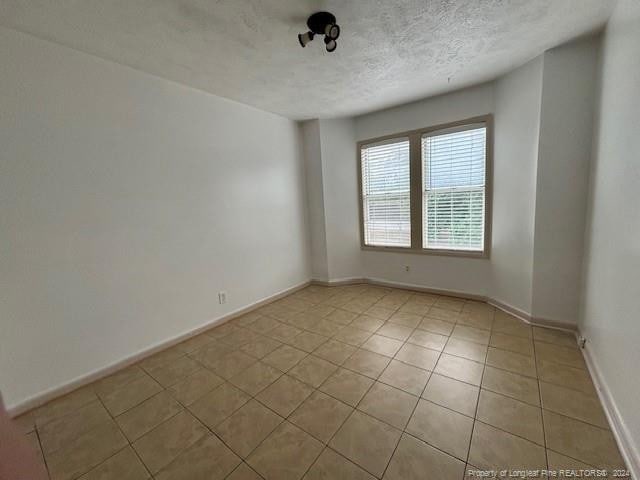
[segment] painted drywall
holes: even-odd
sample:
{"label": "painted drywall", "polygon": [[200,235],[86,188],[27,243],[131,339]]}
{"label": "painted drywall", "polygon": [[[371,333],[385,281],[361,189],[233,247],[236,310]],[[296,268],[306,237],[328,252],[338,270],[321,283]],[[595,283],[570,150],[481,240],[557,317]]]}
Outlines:
{"label": "painted drywall", "polygon": [[536,176],[538,153],[538,139],[543,65],[542,58],[539,57],[498,80],[495,87],[495,120],[493,218],[491,265],[493,298],[527,313],[531,313]]}
{"label": "painted drywall", "polygon": [[579,304],[588,185],[593,127],[594,100],[597,74],[597,65],[600,37],[596,36],[573,42],[545,52],[544,56],[536,193],[533,273],[532,316],[549,320],[577,324]]}
{"label": "painted drywall", "polygon": [[[294,122],[10,30],[0,29],[0,230],[0,387],[8,407],[193,329],[234,310],[309,279],[304,175],[298,126]],[[216,292],[227,291],[227,304],[219,306]]]}
{"label": "painted drywall", "polygon": [[586,234],[586,241],[580,330],[587,339],[587,348],[599,372],[605,390],[612,400],[629,447],[628,456],[633,462],[636,479],[640,474],[640,410],[637,405],[640,394],[640,377],[638,370],[640,351],[638,344],[640,337],[640,213],[638,198],[638,187],[640,181],[640,65],[640,3],[634,0],[620,0],[605,32],[602,50],[599,95],[599,110],[596,116],[596,131],[592,163]]}
{"label": "painted drywall", "polygon": [[329,277],[327,254],[327,237],[325,225],[325,203],[323,187],[323,175],[320,130],[320,123],[317,119],[301,123],[300,127],[302,132],[307,198],[311,274],[313,279],[327,281]]}
{"label": "painted drywall", "polygon": [[353,119],[341,119],[319,120],[322,156],[324,202],[327,250],[328,278],[335,280],[362,278],[362,267],[360,251],[358,194],[352,187],[358,183],[358,174],[355,150],[355,132]]}

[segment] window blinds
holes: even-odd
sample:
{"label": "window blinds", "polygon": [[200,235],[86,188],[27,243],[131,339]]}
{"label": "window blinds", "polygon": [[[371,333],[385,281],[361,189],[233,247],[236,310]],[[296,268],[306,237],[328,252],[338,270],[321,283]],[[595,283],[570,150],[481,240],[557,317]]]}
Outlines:
{"label": "window blinds", "polygon": [[410,166],[409,141],[406,137],[361,147],[362,193],[365,244],[373,246],[411,247],[410,210]]}
{"label": "window blinds", "polygon": [[484,251],[486,140],[486,125],[475,125],[462,131],[434,132],[422,136],[423,206],[423,248],[476,251]]}

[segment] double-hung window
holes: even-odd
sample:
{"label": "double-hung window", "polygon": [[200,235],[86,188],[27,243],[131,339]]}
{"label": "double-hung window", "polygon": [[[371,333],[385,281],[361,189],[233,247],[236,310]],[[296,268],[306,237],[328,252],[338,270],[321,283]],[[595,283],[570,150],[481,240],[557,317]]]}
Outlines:
{"label": "double-hung window", "polygon": [[487,257],[489,253],[490,237],[490,204],[492,117],[484,116],[464,121],[402,133],[381,139],[374,139],[359,143],[361,183],[362,242],[363,248],[374,249],[381,248],[413,252]]}

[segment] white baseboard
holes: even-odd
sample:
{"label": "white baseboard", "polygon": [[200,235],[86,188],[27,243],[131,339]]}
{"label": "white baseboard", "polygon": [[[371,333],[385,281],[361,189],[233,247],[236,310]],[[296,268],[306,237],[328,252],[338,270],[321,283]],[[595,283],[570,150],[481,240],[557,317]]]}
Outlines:
{"label": "white baseboard", "polygon": [[588,369],[595,386],[609,424],[616,441],[623,457],[631,474],[631,478],[640,479],[640,453],[638,449],[638,445],[635,445],[628,427],[620,414],[618,407],[604,378],[588,342],[586,343],[585,348],[581,349]]}
{"label": "white baseboard", "polygon": [[257,301],[207,322],[194,329],[135,353],[125,358],[76,378],[62,385],[44,391],[16,404],[7,407],[7,411],[10,417],[15,417],[55,399],[103,378],[134,364],[158,352],[182,342],[205,331],[252,311],[310,285],[311,281],[305,281]]}
{"label": "white baseboard", "polygon": [[533,326],[537,326],[570,332],[576,335],[577,333],[577,326],[572,322],[552,320],[539,317],[535,317],[521,309],[520,309],[509,304],[493,298],[487,298],[486,301],[490,304],[499,309],[516,317]]}

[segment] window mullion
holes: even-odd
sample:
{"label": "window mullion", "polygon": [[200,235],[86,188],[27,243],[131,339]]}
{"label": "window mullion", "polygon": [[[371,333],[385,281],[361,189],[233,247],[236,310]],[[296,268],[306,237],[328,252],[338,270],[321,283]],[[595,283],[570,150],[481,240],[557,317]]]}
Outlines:
{"label": "window mullion", "polygon": [[422,249],[422,236],[423,232],[422,217],[422,176],[421,153],[421,137],[420,133],[416,133],[409,136],[410,148],[410,209],[411,231],[411,249]]}

